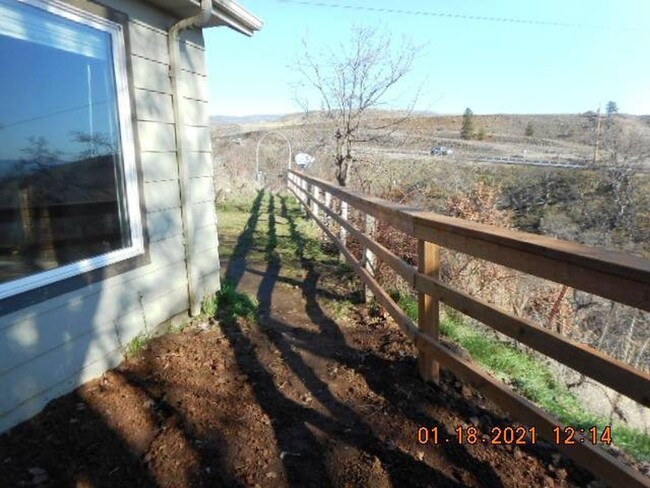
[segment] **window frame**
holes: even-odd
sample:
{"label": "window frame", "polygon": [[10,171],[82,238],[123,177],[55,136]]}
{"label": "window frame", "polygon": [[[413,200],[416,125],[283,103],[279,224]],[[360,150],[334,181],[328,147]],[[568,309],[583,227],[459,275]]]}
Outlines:
{"label": "window frame", "polygon": [[112,56],[112,65],[115,78],[117,109],[120,130],[122,165],[126,203],[125,207],[128,211],[131,245],[127,247],[91,257],[52,269],[40,272],[0,284],[0,300],[19,295],[37,289],[145,254],[145,244],[136,155],[136,144],[133,125],[127,53],[124,28],[121,24],[82,9],[57,0],[15,0],[18,2],[38,8],[50,14],[108,33],[111,41],[110,51]]}

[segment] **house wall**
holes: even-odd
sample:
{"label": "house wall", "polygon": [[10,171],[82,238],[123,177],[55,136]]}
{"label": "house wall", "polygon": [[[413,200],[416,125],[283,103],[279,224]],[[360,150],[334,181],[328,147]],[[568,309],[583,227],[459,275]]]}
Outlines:
{"label": "house wall", "polygon": [[[187,313],[188,303],[177,166],[166,29],[176,20],[144,3],[124,0],[102,0],[103,4],[129,15],[130,57],[136,122],[134,129],[138,134],[144,219],[149,239],[147,264],[87,286],[0,317],[0,432],[7,429],[39,412],[50,400],[101,374],[121,361],[125,345],[141,332],[145,332],[179,314]],[[203,39],[201,32],[185,32],[183,36],[181,90],[186,128],[188,160],[192,178],[189,190],[194,223],[196,274],[201,278],[198,287],[201,297],[219,288],[219,266],[209,128],[208,97]],[[84,0],[69,0],[72,4],[83,5]]]}

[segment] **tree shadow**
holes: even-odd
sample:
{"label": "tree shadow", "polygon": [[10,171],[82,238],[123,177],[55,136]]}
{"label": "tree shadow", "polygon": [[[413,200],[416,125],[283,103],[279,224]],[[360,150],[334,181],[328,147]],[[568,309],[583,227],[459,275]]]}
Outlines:
{"label": "tree shadow", "polygon": [[[237,488],[243,486],[234,476],[227,466],[226,457],[228,446],[225,438],[220,431],[212,426],[201,425],[183,403],[182,399],[186,398],[188,394],[205,398],[210,395],[211,391],[203,391],[194,385],[190,386],[157,378],[157,373],[162,367],[156,364],[155,354],[150,351],[145,351],[140,371],[136,373],[129,369],[115,371],[130,385],[144,393],[150,402],[153,417],[158,427],[159,434],[171,429],[175,429],[184,447],[198,459],[189,466],[182,466],[186,471],[185,477],[189,486],[224,486]],[[179,399],[174,406],[171,398]]]}
{"label": "tree shadow", "polygon": [[[282,267],[281,260],[276,251],[277,241],[275,197],[270,195],[268,206],[268,238],[265,250],[267,268],[258,289],[257,297],[260,305],[258,319],[259,329],[279,352],[284,362],[328,413],[323,413],[314,408],[308,407],[286,397],[275,382],[273,375],[256,354],[251,340],[236,321],[222,317],[221,326],[235,352],[237,364],[250,378],[256,398],[260,406],[270,417],[279,447],[283,452],[300,454],[285,456],[282,461],[291,486],[331,486],[333,482],[326,463],[326,441],[318,438],[310,427],[314,427],[334,442],[351,446],[379,460],[393,485],[402,486],[409,484],[415,478],[437,486],[462,486],[458,482],[379,438],[355,410],[336,398],[329,387],[296,351],[294,338],[307,337],[312,345],[305,349],[320,356],[318,341],[329,340],[343,353],[325,358],[340,361],[342,357],[355,370],[363,371],[359,361],[359,351],[349,347],[337,324],[327,318],[315,301],[317,275],[312,265],[307,266],[308,275],[303,286],[303,293],[308,299],[308,315],[322,330],[317,334],[293,327],[272,317],[272,295]],[[467,470],[467,463],[476,463],[482,480],[493,486],[501,486],[497,475],[465,452],[462,461],[462,468]],[[293,218],[288,212],[283,198],[281,215],[288,220],[294,241],[298,235]],[[421,416],[416,419],[424,425],[438,425],[432,419]],[[227,273],[226,278],[237,285],[242,275]],[[298,251],[307,267],[303,252],[305,242],[298,242]],[[392,392],[379,391],[390,401]],[[364,369],[367,381],[371,383],[370,375]]]}
{"label": "tree shadow", "polygon": [[[0,457],[3,461],[3,467],[0,471],[0,486],[32,486],[40,475],[45,486],[74,486],[84,482],[94,487],[108,487],[118,486],[126,481],[132,486],[157,487],[156,483],[140,458],[94,409],[90,407],[78,393],[74,392],[52,402],[42,414],[27,422],[22,423],[3,436],[0,445]],[[54,409],[71,412],[68,424],[59,422],[46,414]],[[23,441],[27,439],[39,439],[38,446]],[[103,459],[111,462],[97,462]]]}
{"label": "tree shadow", "polygon": [[[306,245],[305,239],[297,228],[296,220],[300,211],[293,212],[288,209],[286,197],[282,197],[282,215],[287,221],[291,238],[297,245],[297,255],[306,274],[301,291],[306,302],[305,311],[312,322],[320,328],[320,333],[308,338],[300,337],[300,345],[311,353],[323,357],[323,348],[318,346],[318,341],[326,336],[337,342],[337,357],[325,357],[339,362],[362,375],[373,392],[387,400],[390,404],[399,408],[400,412],[416,424],[421,426],[438,427],[443,436],[453,437],[454,432],[448,432],[443,424],[415,408],[410,404],[407,392],[395,381],[386,381],[386,374],[394,376],[395,380],[410,376],[415,376],[416,364],[414,360],[404,360],[398,365],[371,352],[362,352],[348,345],[339,325],[326,314],[318,302],[318,282],[320,275],[313,261],[306,256],[304,252]],[[469,453],[465,447],[453,442],[440,445],[440,452],[453,464],[472,473],[486,486],[502,486],[501,479],[489,463],[477,459]],[[428,399],[433,402],[440,402],[441,394]],[[286,329],[287,334],[294,334],[292,330]],[[420,388],[425,389],[427,385],[421,384]]]}

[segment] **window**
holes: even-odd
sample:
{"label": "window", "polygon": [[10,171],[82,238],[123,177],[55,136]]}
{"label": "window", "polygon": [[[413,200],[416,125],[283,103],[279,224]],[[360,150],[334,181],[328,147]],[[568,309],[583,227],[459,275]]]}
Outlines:
{"label": "window", "polygon": [[0,0],[0,299],[121,261],[143,253],[143,243],[122,29],[120,25],[56,1],[26,0]]}

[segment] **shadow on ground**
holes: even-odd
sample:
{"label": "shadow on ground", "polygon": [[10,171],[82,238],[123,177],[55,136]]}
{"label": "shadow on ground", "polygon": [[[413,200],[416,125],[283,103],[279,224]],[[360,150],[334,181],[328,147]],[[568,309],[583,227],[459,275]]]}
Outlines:
{"label": "shadow on ground", "polygon": [[[427,386],[418,379],[413,348],[390,321],[370,318],[359,303],[346,315],[337,313],[331,305],[359,297],[357,281],[338,261],[338,257],[323,253],[316,233],[306,231],[305,220],[296,203],[284,196],[260,192],[252,203],[245,223],[227,240],[233,243],[224,277],[225,286],[217,318],[204,317],[188,329],[152,340],[139,354],[98,379],[51,403],[43,413],[0,437],[0,486],[65,486],[266,487],[511,486],[573,486],[561,462],[549,471],[550,452],[542,447],[526,450],[504,446],[468,445],[455,442],[455,427],[479,420],[482,426],[505,425],[506,419],[492,413],[484,401],[448,377],[441,387]],[[419,444],[417,434],[419,428],[438,429],[440,443]],[[225,300],[226,293],[233,293],[233,301]]]}
{"label": "shadow on ground", "polygon": [[[340,480],[332,480],[339,461],[336,451],[350,447],[381,465],[386,484],[396,486],[419,485],[421,479],[424,486],[463,486],[463,476],[450,476],[378,435],[374,423],[363,418],[351,404],[338,397],[331,389],[332,379],[322,376],[322,363],[337,364],[357,374],[360,379],[350,384],[364,383],[374,396],[397,408],[412,424],[437,428],[450,437],[455,434],[434,418],[409,403],[408,385],[403,385],[404,375],[410,383],[414,381],[415,364],[412,358],[392,361],[368,351],[350,346],[339,324],[327,315],[319,303],[319,273],[317,263],[306,255],[307,239],[297,230],[297,222],[304,218],[295,206],[290,209],[284,196],[268,195],[265,216],[261,213],[260,192],[241,238],[236,244],[234,255],[238,257],[229,264],[225,279],[238,286],[248,270],[246,257],[253,249],[254,241],[249,238],[251,233],[265,226],[267,244],[264,250],[266,266],[256,290],[259,307],[258,324],[267,341],[279,352],[283,362],[314,400],[315,406],[308,406],[287,397],[281,390],[273,375],[261,360],[249,351],[255,347],[244,331],[234,320],[222,320],[221,325],[233,348],[239,366],[251,379],[257,401],[270,418],[281,452],[301,454],[284,456],[283,465],[290,486],[337,486]],[[278,240],[277,219],[282,219],[296,248],[296,258],[305,275],[299,287],[306,319],[316,327],[308,329],[278,319],[278,310],[290,297],[276,291],[277,282],[282,281],[281,271],[283,264],[277,253]],[[474,456],[462,445],[451,443],[440,447],[435,454],[446,467],[467,473],[484,486],[502,486],[501,479],[490,464]],[[416,435],[413,431],[410,443],[416,445]]]}

